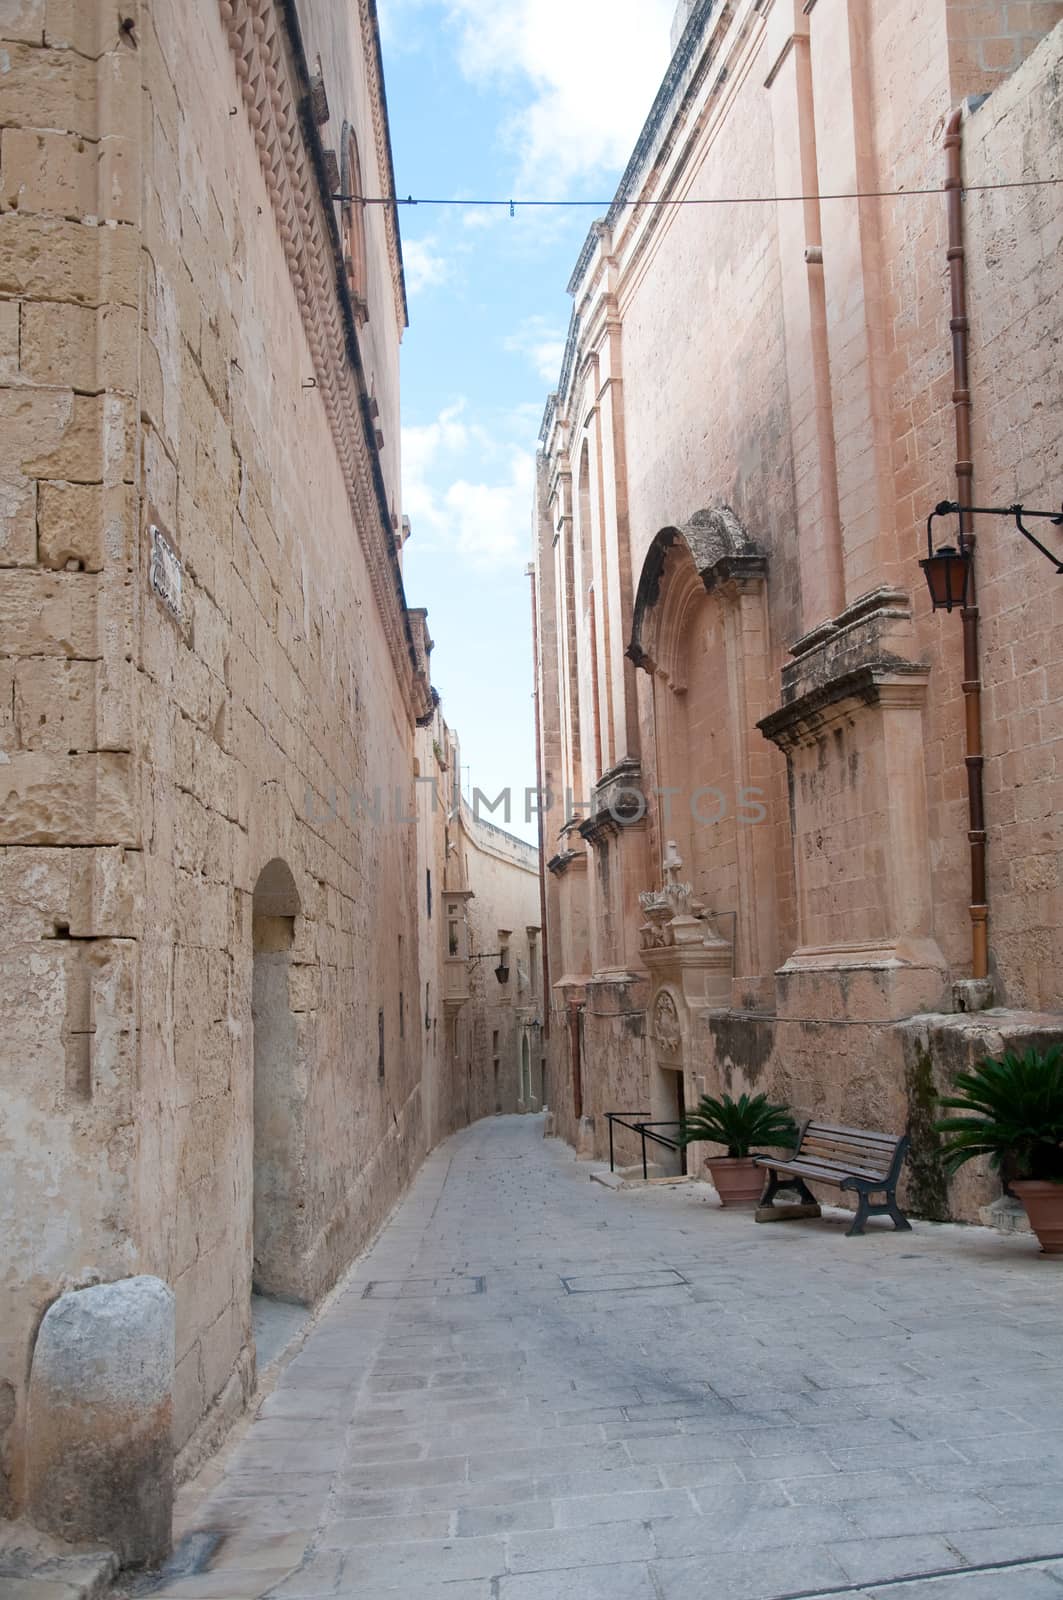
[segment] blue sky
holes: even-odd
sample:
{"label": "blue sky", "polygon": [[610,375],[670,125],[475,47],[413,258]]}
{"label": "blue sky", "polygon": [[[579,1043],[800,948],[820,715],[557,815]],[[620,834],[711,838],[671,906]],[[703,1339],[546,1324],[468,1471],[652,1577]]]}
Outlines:
{"label": "blue sky", "polygon": [[667,65],[671,0],[379,0],[397,193],[459,199],[462,206],[400,209],[411,323],[402,352],[403,493],[413,535],[404,555],[408,603],[427,606],[434,640],[433,675],[448,721],[460,734],[466,793],[475,785],[492,797],[507,785],[513,792],[512,830],[534,837],[524,818],[524,789],[535,782],[529,578],[535,444],[546,396],[556,384],[571,305],[565,286],[596,210],[489,210],[474,204],[479,198],[597,198],[611,195]]}

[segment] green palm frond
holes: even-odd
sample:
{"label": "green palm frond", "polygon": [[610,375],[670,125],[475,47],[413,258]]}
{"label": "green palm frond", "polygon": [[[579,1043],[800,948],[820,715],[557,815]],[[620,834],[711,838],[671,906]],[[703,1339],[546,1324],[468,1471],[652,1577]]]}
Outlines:
{"label": "green palm frond", "polygon": [[796,1145],[798,1130],[787,1108],[771,1101],[762,1093],[751,1097],[744,1093],[736,1100],[726,1094],[719,1098],[702,1095],[696,1108],[682,1121],[678,1140],[683,1146],[702,1141],[725,1145],[729,1156],[747,1157],[753,1145],[776,1147]]}
{"label": "green palm frond", "polygon": [[1053,1047],[1046,1051],[1006,1052],[999,1058],[984,1058],[970,1071],[956,1075],[953,1094],[937,1097],[941,1108],[961,1114],[943,1117],[935,1123],[935,1130],[946,1137],[942,1152],[946,1168],[953,1173],[974,1157],[987,1156],[995,1169],[1007,1165],[1013,1176],[1063,1182],[1063,1048]]}

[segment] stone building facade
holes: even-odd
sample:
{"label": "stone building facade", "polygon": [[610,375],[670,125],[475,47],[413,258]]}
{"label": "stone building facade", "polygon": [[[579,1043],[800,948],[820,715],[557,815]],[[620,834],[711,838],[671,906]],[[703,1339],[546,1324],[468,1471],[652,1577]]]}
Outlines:
{"label": "stone building facade", "polygon": [[969,1060],[1012,1040],[1063,1037],[1061,756],[1063,586],[1006,516],[975,518],[977,602],[960,615],[933,612],[922,572],[928,515],[937,502],[1058,509],[1063,493],[1058,346],[1063,329],[1058,189],[1031,181],[1056,175],[1063,4],[696,0],[677,11],[672,62],[608,215],[592,228],[569,285],[575,308],[560,381],[545,410],[537,491],[537,598],[543,787],[550,793],[546,876],[553,1027],[548,1071],[560,1130],[602,1156],[609,1109],[675,1119],[699,1092],[756,1087],[840,1123],[913,1131],[907,1200],[924,1215],[972,1217],[987,1188],[971,1175],[947,1192],[931,1127],[933,1092]]}
{"label": "stone building facade", "polygon": [[433,716],[423,625],[405,609],[400,562],[398,351],[407,315],[395,211],[334,196],[393,193],[376,13],[371,1],[283,0],[21,0],[0,5],[0,468],[0,900],[7,930],[0,962],[0,1272],[0,1514],[23,1509],[35,1442],[25,1427],[31,1352],[42,1315],[61,1290],[141,1274],[164,1280],[176,1297],[172,1440],[184,1472],[216,1443],[254,1384],[251,1289],[304,1303],[320,1298],[394,1204],[427,1146],[422,1099],[423,1030],[409,1024],[420,985],[414,767],[417,723]]}
{"label": "stone building facade", "polygon": [[418,810],[422,860],[421,985],[425,1047],[425,1116],[430,1145],[480,1117],[503,1113],[539,1111],[544,1106],[544,1001],[538,849],[496,825],[460,793],[461,744],[437,705],[435,717],[418,738]]}

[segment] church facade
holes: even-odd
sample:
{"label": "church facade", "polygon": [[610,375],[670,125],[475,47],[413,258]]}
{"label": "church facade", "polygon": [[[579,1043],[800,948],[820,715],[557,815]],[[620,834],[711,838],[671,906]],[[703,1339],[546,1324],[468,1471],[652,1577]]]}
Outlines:
{"label": "church facade", "polygon": [[[1050,184],[1063,7],[990,5],[700,0],[677,11],[671,64],[608,215],[593,227],[569,283],[574,312],[562,372],[543,419],[537,491],[537,601],[551,1025],[549,1075],[560,1129],[585,1153],[608,1156],[610,1110],[675,1123],[701,1092],[765,1090],[803,1116],[912,1134],[907,1203],[922,1215],[972,1218],[995,1190],[971,1176],[948,1189],[936,1157],[932,1096],[964,1065],[1005,1045],[1063,1037],[1063,865],[1058,755],[1063,713],[1063,587],[1006,508],[1059,509],[1063,486],[1057,345],[1062,325],[1056,191]],[[1002,515],[935,518],[932,546],[961,546],[969,589],[952,611],[934,610],[923,570],[929,515],[940,502],[1004,509]],[[618,1158],[634,1160],[638,1142],[619,1133]]]}

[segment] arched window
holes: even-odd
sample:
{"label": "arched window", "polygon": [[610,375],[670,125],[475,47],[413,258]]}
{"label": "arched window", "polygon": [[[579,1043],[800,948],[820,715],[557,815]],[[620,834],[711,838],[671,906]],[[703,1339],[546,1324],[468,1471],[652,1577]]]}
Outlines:
{"label": "arched window", "polygon": [[356,138],[349,126],[345,126],[343,145],[342,192],[347,198],[342,203],[341,225],[343,238],[344,264],[357,322],[360,328],[368,319],[368,296],[365,212],[363,181]]}

